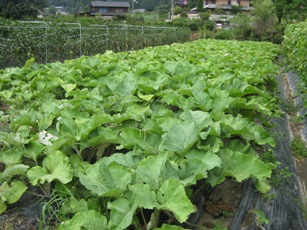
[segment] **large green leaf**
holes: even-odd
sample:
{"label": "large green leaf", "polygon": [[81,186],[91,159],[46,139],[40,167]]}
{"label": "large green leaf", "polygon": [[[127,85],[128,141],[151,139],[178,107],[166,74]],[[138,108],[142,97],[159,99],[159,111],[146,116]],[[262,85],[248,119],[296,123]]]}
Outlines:
{"label": "large green leaf", "polygon": [[108,229],[107,226],[107,220],[105,216],[98,212],[93,210],[89,210],[87,211],[82,211],[75,214],[71,219],[64,222],[59,226],[59,230],[84,230],[82,229],[89,230],[104,230]]}
{"label": "large green leaf", "polygon": [[[105,157],[101,160],[104,162],[108,165],[112,163],[112,162],[116,162],[118,164],[131,169],[136,169],[137,166],[140,160],[139,156],[138,155],[134,155],[134,152],[132,151],[129,152],[124,154],[120,153],[115,153],[113,154],[109,157]],[[140,153],[141,154],[142,154],[141,150]]]}
{"label": "large green leaf", "polygon": [[151,154],[159,152],[158,151],[158,147],[161,142],[161,138],[159,134],[157,133],[150,132],[146,130],[142,130],[134,128],[127,127],[121,132],[120,136],[122,137],[122,146],[127,148],[131,148],[132,147],[137,149],[139,148],[145,153]]}
{"label": "large green leaf", "polygon": [[44,146],[38,141],[31,141],[22,152],[23,156],[27,157],[35,161],[36,163],[38,156],[40,156],[41,155],[44,149]]}
{"label": "large green leaf", "polygon": [[197,110],[194,111],[190,110],[185,110],[180,116],[180,118],[186,121],[189,121],[194,122],[198,129],[199,130],[201,130],[208,127],[212,123],[212,119],[209,113]]}
{"label": "large green leaf", "polygon": [[189,60],[183,60],[179,61],[169,61],[165,63],[165,67],[168,72],[174,77],[175,76],[182,75],[187,76],[185,75],[193,74],[193,70],[192,68],[193,66],[187,61]]}
{"label": "large green leaf", "polygon": [[197,130],[197,128],[195,124],[191,122],[182,122],[182,123],[175,125],[166,133],[162,135],[162,142],[159,148],[162,149],[173,151],[177,153],[182,154],[186,152],[195,144],[198,139]]}
{"label": "large green leaf", "polygon": [[177,180],[172,179],[164,181],[159,190],[157,193],[157,199],[159,203],[162,210],[166,210],[171,211],[179,222],[181,223],[187,220],[188,216],[193,212],[195,211],[195,209],[193,205],[187,196],[184,188]]}
{"label": "large green leaf", "polygon": [[108,229],[113,230],[122,230],[126,229],[131,225],[133,218],[134,215],[137,208],[137,205],[132,203],[131,201],[123,197],[120,197],[113,201],[114,202],[109,202],[107,207],[111,210],[110,215],[110,219],[108,223]]}
{"label": "large green leaf", "polygon": [[144,159],[139,163],[137,168],[136,171],[136,181],[139,183],[145,183],[149,185],[152,190],[157,191],[160,187],[164,180],[171,178],[178,178],[175,171],[172,167],[168,161],[168,157],[166,153],[162,153],[156,156],[150,156]]}
{"label": "large green leaf", "polygon": [[150,106],[146,105],[140,105],[135,103],[131,103],[127,109],[126,110],[126,114],[132,119],[140,122],[141,121],[145,120],[150,114],[151,116],[151,111]]}
{"label": "large green leaf", "polygon": [[80,136],[80,139],[86,138],[89,134],[91,131],[95,129],[101,125],[112,121],[112,120],[111,116],[110,116],[106,114],[102,115],[93,115],[92,117],[88,118],[83,118],[79,117],[75,119],[76,124],[78,129],[78,136]]}
{"label": "large green leaf", "polygon": [[72,197],[66,203],[65,201],[61,208],[61,209],[65,215],[71,213],[76,213],[84,211],[88,211],[88,204],[86,200],[85,199],[77,200],[76,198]]}
{"label": "large green leaf", "polygon": [[260,145],[269,144],[274,147],[276,144],[273,138],[269,136],[269,135],[262,126],[254,124],[249,120],[245,118],[240,115],[238,115],[235,117],[231,115],[226,115],[222,118],[221,122],[222,130],[223,134],[222,135],[226,137],[229,137],[233,135],[239,135],[243,138],[247,140],[247,141],[254,140]]}
{"label": "large green leaf", "polygon": [[69,160],[72,167],[74,176],[77,177],[79,176],[79,173],[84,174],[86,170],[90,165],[90,163],[86,161],[83,161],[79,155],[78,154],[74,154],[69,157]]}
{"label": "large green leaf", "polygon": [[207,178],[208,174],[207,174],[209,170],[210,170],[221,165],[221,159],[215,154],[211,152],[192,150],[191,150],[184,156],[188,159],[181,160],[179,164],[178,175],[180,178],[180,182],[185,186],[189,186],[195,184],[198,180],[202,179]]}
{"label": "large green leaf", "polygon": [[7,206],[6,204],[12,204],[18,201],[23,194],[27,189],[27,186],[22,182],[18,180],[16,180],[9,184],[6,182],[2,183],[0,187],[0,214],[4,212],[6,210]]}
{"label": "large green leaf", "polygon": [[50,182],[54,180],[58,180],[64,184],[68,183],[72,180],[73,174],[72,168],[69,161],[69,158],[66,156],[60,151],[57,151],[47,156],[43,161],[42,166],[35,166],[28,170],[27,175],[31,184],[35,186],[38,182],[42,184],[46,181],[50,183]]}
{"label": "large green leaf", "polygon": [[113,129],[100,126],[99,126],[88,135],[86,143],[87,144],[91,146],[98,146],[98,145],[111,143],[115,144],[120,143],[119,133],[120,132]]}
{"label": "large green leaf", "polygon": [[267,180],[271,176],[272,170],[270,166],[261,161],[257,155],[246,154],[237,151],[233,151],[229,149],[222,149],[218,154],[222,161],[221,166],[217,168],[210,171],[209,176],[207,180],[213,187],[220,183],[224,181],[226,177],[233,177],[239,182],[249,178],[254,178],[256,181],[256,186],[259,191],[264,193],[269,191],[270,187]]}
{"label": "large green leaf", "polygon": [[222,111],[222,112],[226,110],[235,99],[232,97],[230,97],[228,92],[226,91],[215,88],[211,88],[208,90],[212,91],[210,93],[210,97],[212,98],[213,108],[214,111]]}
{"label": "large green leaf", "polygon": [[101,160],[100,161],[86,169],[85,174],[79,174],[80,182],[89,190],[95,194],[99,196],[114,197],[118,197],[127,189],[127,185],[131,182],[132,176],[130,170],[119,165],[115,164],[107,165]]}
{"label": "large green leaf", "polygon": [[0,182],[5,179],[9,180],[11,178],[16,175],[25,175],[29,166],[27,165],[21,164],[17,164],[15,165],[7,166],[3,172],[1,173],[0,174]]}
{"label": "large green leaf", "polygon": [[22,151],[20,149],[16,148],[11,148],[5,151],[1,151],[0,154],[0,162],[3,163],[8,166],[11,165],[18,164],[22,162]]}
{"label": "large green leaf", "polygon": [[159,207],[159,205],[157,202],[156,194],[151,188],[149,184],[144,184],[138,183],[140,184],[135,184],[130,186],[129,188],[133,193],[133,199],[134,203],[138,205],[138,207],[144,208],[147,209],[153,209],[157,207]]}
{"label": "large green leaf", "polygon": [[22,146],[23,144],[27,144],[29,141],[29,139],[27,139],[28,135],[23,136],[22,133],[21,133],[17,131],[16,133],[12,133],[2,132],[0,130],[0,143],[2,143],[8,146]]}

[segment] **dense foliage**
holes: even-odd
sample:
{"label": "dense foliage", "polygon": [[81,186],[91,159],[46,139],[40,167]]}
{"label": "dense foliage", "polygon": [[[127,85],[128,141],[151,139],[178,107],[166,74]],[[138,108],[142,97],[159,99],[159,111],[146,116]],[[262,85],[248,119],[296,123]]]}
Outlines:
{"label": "dense foliage", "polygon": [[304,0],[273,0],[274,5],[276,9],[276,13],[279,21],[280,22],[283,20],[289,21],[287,20],[293,20],[293,19],[302,21],[306,19],[307,17],[307,10],[306,12],[307,2]]}
{"label": "dense foliage", "polygon": [[[285,57],[285,61],[287,65],[287,68],[291,69],[301,75],[302,82],[301,88],[302,92],[306,92],[307,88],[307,38],[306,40],[307,34],[307,21],[289,25],[286,29],[284,38],[283,47]],[[307,107],[307,100],[305,97],[305,103]]]}
{"label": "dense foliage", "polygon": [[[265,129],[269,125],[268,118],[276,115],[277,103],[269,89],[274,87],[277,68],[272,62],[277,56],[278,47],[269,43],[199,40],[194,42],[147,48],[143,50],[117,53],[110,52],[100,55],[44,65],[37,64],[30,60],[24,67],[0,70],[0,100],[7,108],[2,114],[0,121],[10,125],[0,132],[0,161],[1,165],[0,182],[0,212],[4,212],[9,204],[16,202],[22,194],[34,186],[41,189],[47,197],[57,196],[57,206],[61,209],[60,229],[145,229],[152,229],[158,226],[160,213],[166,213],[171,217],[168,224],[177,225],[186,221],[195,208],[190,199],[196,182],[204,179],[214,187],[230,176],[240,182],[249,178],[253,179],[258,190],[264,193],[270,188],[267,180],[275,166],[261,159],[261,154],[265,154],[269,146],[275,146],[274,140]],[[179,227],[169,228],[164,225],[163,229],[183,229]]]}
{"label": "dense foliage", "polygon": [[111,50],[115,52],[141,49],[148,46],[153,46],[169,44],[176,42],[186,42],[189,38],[190,32],[187,28],[139,26],[123,25],[109,23],[107,24],[101,24],[101,20],[91,18],[84,20],[77,22],[74,17],[71,22],[66,19],[67,23],[63,20],[48,22],[42,21],[32,22],[0,21],[0,68],[15,66],[22,66],[29,59],[33,57],[40,63],[56,61],[61,61],[78,57],[85,55],[94,55],[98,53],[103,53],[107,50]]}
{"label": "dense foliage", "polygon": [[47,6],[47,0],[1,0],[0,5],[0,16],[2,16],[6,18],[15,19],[32,18],[36,18],[38,14],[39,10],[41,10],[45,7]]}

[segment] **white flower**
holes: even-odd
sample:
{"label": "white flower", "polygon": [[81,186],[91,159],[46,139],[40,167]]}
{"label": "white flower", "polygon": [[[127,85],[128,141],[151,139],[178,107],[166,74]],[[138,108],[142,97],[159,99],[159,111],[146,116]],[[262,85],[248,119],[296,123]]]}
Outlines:
{"label": "white flower", "polygon": [[49,133],[44,130],[40,132],[39,133],[39,142],[44,145],[48,146],[52,145],[51,141],[56,140],[59,138]]}

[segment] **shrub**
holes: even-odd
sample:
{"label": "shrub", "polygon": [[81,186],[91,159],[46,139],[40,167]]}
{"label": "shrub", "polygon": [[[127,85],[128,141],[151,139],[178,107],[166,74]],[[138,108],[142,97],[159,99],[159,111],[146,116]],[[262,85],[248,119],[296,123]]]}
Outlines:
{"label": "shrub", "polygon": [[188,18],[188,16],[186,12],[181,12],[180,15],[181,18]]}
{"label": "shrub", "polygon": [[215,39],[226,40],[230,40],[234,39],[234,34],[232,30],[227,30],[223,29],[219,31],[218,31],[215,36]]}

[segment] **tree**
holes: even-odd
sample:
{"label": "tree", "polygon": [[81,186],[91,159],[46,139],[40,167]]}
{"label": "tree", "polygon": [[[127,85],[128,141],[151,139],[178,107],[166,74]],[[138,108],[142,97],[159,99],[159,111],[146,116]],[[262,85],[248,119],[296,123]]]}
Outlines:
{"label": "tree", "polygon": [[191,8],[197,7],[197,0],[188,0],[188,6],[187,4],[188,8],[192,9]]}
{"label": "tree", "polygon": [[203,9],[203,0],[188,0],[188,6],[190,9],[193,8],[197,8],[198,11],[202,11]]}
{"label": "tree", "polygon": [[31,18],[36,18],[38,14],[40,9],[42,9],[47,6],[47,0],[2,0],[2,3],[0,9],[0,16],[2,16],[6,18],[16,19]]}
{"label": "tree", "polygon": [[241,40],[247,40],[251,39],[251,37],[254,27],[253,29],[252,22],[252,17],[244,13],[239,13],[232,19],[231,20],[231,24],[233,25],[233,29],[236,39]]}
{"label": "tree", "polygon": [[265,40],[264,37],[265,35],[269,34],[270,40],[271,41],[273,41],[273,37],[275,29],[275,24],[277,23],[276,10],[272,0],[256,0],[254,3],[254,13],[253,11],[254,17],[254,24],[256,33],[259,35],[261,40]]}
{"label": "tree", "polygon": [[231,10],[233,14],[237,15],[237,14],[242,12],[242,6],[240,5],[231,5]]}
{"label": "tree", "polygon": [[180,14],[183,10],[181,7],[177,6],[175,6],[174,11],[174,15]]}
{"label": "tree", "polygon": [[50,6],[48,9],[47,13],[49,14],[47,15],[56,15],[56,10],[55,6]]}
{"label": "tree", "polygon": [[288,20],[293,20],[293,19],[302,21],[306,19],[307,18],[307,14],[306,7],[307,9],[307,4],[306,0],[273,0],[274,5],[275,5],[277,17],[279,22],[281,22],[283,19]]}
{"label": "tree", "polygon": [[285,11],[286,0],[273,0],[274,6],[275,4],[276,11],[276,15],[278,19],[278,20],[280,23],[283,17],[284,17]]}
{"label": "tree", "polygon": [[285,7],[285,12],[287,12],[287,15],[289,19],[294,19],[298,20],[303,21],[307,18],[307,12],[306,7],[307,9],[307,4],[306,0],[285,0],[287,1],[287,5]]}

